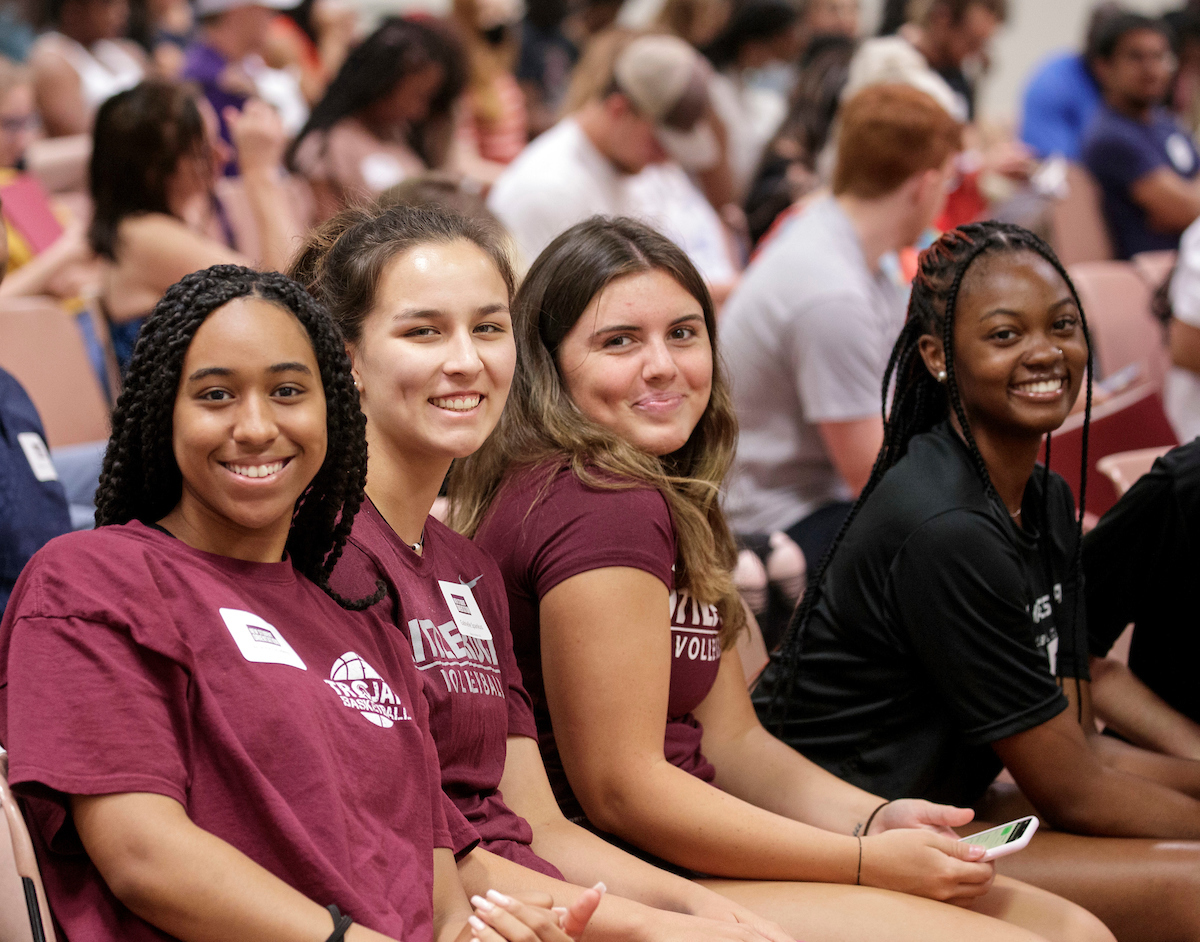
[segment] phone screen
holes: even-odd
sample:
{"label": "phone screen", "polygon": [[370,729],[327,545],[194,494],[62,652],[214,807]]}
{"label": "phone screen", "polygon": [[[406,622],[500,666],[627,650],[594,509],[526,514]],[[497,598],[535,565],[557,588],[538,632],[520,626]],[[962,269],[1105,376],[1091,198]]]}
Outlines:
{"label": "phone screen", "polygon": [[996,848],[1020,838],[1031,823],[1027,819],[1014,822],[971,836],[967,839],[973,845],[989,849]]}

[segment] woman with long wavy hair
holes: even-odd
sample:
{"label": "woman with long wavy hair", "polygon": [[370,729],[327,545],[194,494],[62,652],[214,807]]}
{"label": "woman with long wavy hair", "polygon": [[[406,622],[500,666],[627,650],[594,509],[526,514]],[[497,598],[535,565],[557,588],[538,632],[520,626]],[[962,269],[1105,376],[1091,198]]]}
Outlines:
{"label": "woman with long wavy hair", "polygon": [[715,314],[702,278],[677,245],[632,220],[595,217],[560,234],[534,263],[513,304],[519,366],[501,426],[478,453],[451,471],[453,522],[495,557],[506,580],[515,653],[533,705],[547,770],[566,815],[691,876],[709,876],[708,885],[807,940],[1030,939],[1112,939],[1101,924],[1078,907],[1022,884],[994,880],[980,848],[958,843],[950,827],[968,823],[972,812],[923,801],[886,801],[835,778],[768,734],[755,717],[734,642],[747,620],[730,578],[736,550],[719,505],[719,490],[732,456],[737,429],[717,352]]}

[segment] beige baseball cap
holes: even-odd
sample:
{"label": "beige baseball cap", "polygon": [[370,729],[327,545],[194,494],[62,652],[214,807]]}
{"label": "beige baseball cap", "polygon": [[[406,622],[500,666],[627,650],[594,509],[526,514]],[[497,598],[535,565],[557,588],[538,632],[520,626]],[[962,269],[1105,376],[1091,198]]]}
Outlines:
{"label": "beige baseball cap", "polygon": [[639,113],[655,123],[659,139],[666,151],[688,169],[704,169],[715,163],[719,155],[716,137],[704,117],[709,105],[708,84],[711,70],[705,59],[684,40],[668,35],[645,35],[632,40],[616,58],[613,72],[615,84]]}

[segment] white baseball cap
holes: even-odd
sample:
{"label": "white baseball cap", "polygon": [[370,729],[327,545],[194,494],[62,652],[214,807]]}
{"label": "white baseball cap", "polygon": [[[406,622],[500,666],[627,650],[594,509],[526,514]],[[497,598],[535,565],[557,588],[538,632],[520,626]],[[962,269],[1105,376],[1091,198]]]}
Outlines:
{"label": "white baseball cap", "polygon": [[712,165],[719,156],[715,135],[704,117],[709,105],[709,81],[711,70],[706,61],[693,47],[678,37],[667,35],[645,35],[632,40],[618,55],[613,68],[615,84],[640,114],[654,122],[657,136],[666,151],[687,169],[702,170]]}

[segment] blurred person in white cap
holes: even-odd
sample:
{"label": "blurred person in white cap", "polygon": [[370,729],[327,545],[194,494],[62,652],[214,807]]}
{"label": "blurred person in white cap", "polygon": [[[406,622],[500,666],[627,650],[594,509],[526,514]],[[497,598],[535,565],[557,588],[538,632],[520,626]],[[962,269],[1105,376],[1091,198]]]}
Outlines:
{"label": "blurred person in white cap", "polygon": [[49,30],[41,35],[31,50],[29,62],[33,77],[36,102],[46,135],[52,138],[89,132],[97,107],[111,96],[135,85],[143,78],[147,65],[145,55],[135,43],[126,38],[130,7],[128,0],[50,0],[47,6]]}
{"label": "blurred person in white cap", "polygon": [[199,27],[193,40],[186,50],[181,78],[198,85],[220,119],[220,135],[228,144],[233,139],[223,116],[230,107],[240,111],[250,98],[261,97],[279,111],[285,130],[294,134],[307,119],[307,108],[297,79],[280,70],[269,69],[261,58],[274,12],[296,6],[298,0],[195,0],[194,8]]}
{"label": "blurred person in white cap", "polygon": [[576,70],[568,96],[567,116],[529,145],[497,180],[489,196],[489,206],[507,227],[529,262],[560,232],[593,215],[628,215],[655,226],[682,247],[721,299],[738,277],[727,233],[714,208],[689,177],[688,170],[700,175],[725,165],[724,150],[712,112],[708,90],[711,68],[691,46],[676,37],[614,31],[592,42]]}

